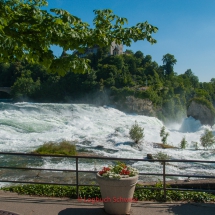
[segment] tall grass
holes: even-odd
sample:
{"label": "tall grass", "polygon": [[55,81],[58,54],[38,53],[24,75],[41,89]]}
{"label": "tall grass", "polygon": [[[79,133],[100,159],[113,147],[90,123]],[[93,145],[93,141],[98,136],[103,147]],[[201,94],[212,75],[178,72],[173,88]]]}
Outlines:
{"label": "tall grass", "polygon": [[71,155],[76,155],[76,147],[73,142],[64,140],[58,143],[50,141],[50,142],[45,143],[33,152],[34,153],[42,154],[59,155],[68,155],[73,156]]}

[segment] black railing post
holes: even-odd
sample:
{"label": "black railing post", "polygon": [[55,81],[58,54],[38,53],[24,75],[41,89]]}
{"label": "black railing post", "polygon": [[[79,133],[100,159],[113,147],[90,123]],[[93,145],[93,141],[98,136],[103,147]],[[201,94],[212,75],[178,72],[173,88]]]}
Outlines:
{"label": "black railing post", "polygon": [[166,163],[167,162],[163,161],[163,183],[164,197],[165,202],[166,200],[166,173],[165,169]]}
{"label": "black railing post", "polygon": [[76,186],[77,200],[79,197],[79,184],[78,171],[78,157],[76,157]]}

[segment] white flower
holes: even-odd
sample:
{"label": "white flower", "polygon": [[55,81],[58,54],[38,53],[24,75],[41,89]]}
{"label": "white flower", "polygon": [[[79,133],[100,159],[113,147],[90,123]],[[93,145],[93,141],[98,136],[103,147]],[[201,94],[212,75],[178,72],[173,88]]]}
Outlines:
{"label": "white flower", "polygon": [[138,170],[129,166],[128,166],[124,163],[119,162],[114,166],[111,165],[107,167],[103,167],[102,171],[99,171],[99,174],[100,176],[109,178],[114,179],[126,178],[134,176],[139,174]]}

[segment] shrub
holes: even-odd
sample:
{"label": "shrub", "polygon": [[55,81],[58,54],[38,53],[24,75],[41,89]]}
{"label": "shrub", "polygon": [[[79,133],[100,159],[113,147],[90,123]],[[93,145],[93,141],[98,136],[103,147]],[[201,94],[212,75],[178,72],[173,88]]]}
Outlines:
{"label": "shrub", "polygon": [[200,149],[199,148],[199,143],[198,142],[192,141],[193,146],[195,149],[196,150]]}
{"label": "shrub", "polygon": [[[149,189],[136,189],[134,194],[134,198],[138,199],[140,201],[152,200],[161,201],[185,201],[204,202],[210,202],[210,201],[214,202],[215,200],[215,196],[212,194],[207,193],[203,192],[178,191],[174,190],[167,190],[166,193],[166,199],[164,199],[164,194],[163,190]],[[163,188],[163,184],[162,183],[158,183],[154,186],[147,186],[145,187],[152,188],[156,188],[161,189]],[[141,185],[137,184],[136,187],[139,188],[144,187]],[[172,187],[167,185],[168,189]]]}
{"label": "shrub", "polygon": [[[7,187],[0,188],[2,190],[13,192],[20,194],[32,195],[52,197],[62,197],[77,198],[76,187],[74,186],[47,185],[45,184],[32,184],[30,185],[19,185]],[[188,192],[183,191],[167,190],[166,193],[166,200],[171,201],[185,201],[206,202],[215,201],[215,196],[212,194],[208,194],[204,192],[192,192],[188,191]],[[153,189],[136,189],[134,194],[134,198],[140,201],[149,200],[160,201],[164,201],[164,195],[163,190],[158,190],[152,188],[157,188],[163,189],[163,183],[156,183],[155,187],[151,186],[146,186],[147,188],[151,188]],[[96,197],[101,198],[100,187],[90,186],[85,187],[81,186],[79,188],[79,198],[94,198]],[[137,184],[136,187],[139,188],[144,188],[144,186]]]}
{"label": "shrub", "polygon": [[[158,160],[169,160],[171,157],[167,154],[162,152],[158,152],[154,157]],[[163,164],[163,162],[160,162],[160,164]]]}
{"label": "shrub", "polygon": [[212,146],[213,146],[213,145],[215,142],[215,137],[213,135],[212,131],[208,130],[210,129],[205,129],[205,131],[203,135],[204,136],[201,136],[200,140],[201,144],[204,148],[208,148]]}
{"label": "shrub", "polygon": [[76,147],[73,142],[68,141],[64,140],[62,142],[58,143],[50,141],[50,142],[45,143],[32,153],[46,154],[57,155],[70,155],[68,156],[76,155]]}
{"label": "shrub", "polygon": [[164,125],[161,129],[160,133],[160,137],[163,138],[161,140],[163,144],[167,144],[167,138],[169,135],[169,133],[167,132],[165,132],[165,129]]}
{"label": "shrub", "polygon": [[182,140],[181,139],[180,147],[181,149],[185,149],[187,146],[187,142],[184,136]]}
{"label": "shrub", "polygon": [[135,120],[135,124],[133,125],[132,126],[129,132],[130,137],[135,143],[139,143],[140,140],[144,138],[144,128],[141,128]]}

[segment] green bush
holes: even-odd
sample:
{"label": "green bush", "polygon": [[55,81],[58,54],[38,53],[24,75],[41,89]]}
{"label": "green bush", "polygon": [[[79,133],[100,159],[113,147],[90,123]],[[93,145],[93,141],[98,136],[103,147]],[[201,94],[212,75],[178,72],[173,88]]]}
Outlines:
{"label": "green bush", "polygon": [[181,149],[185,149],[187,146],[187,142],[184,136],[180,143],[180,147]]}
{"label": "green bush", "polygon": [[[212,201],[213,202],[215,201],[215,197],[214,195],[203,192],[192,192],[169,190],[166,191],[166,199],[164,199],[164,192],[163,190],[159,190],[151,189],[153,190],[147,189],[138,189],[142,187],[149,188],[158,188],[162,189],[163,188],[163,184],[162,183],[158,183],[154,186],[148,186],[136,185],[136,189],[137,188],[134,193],[134,198],[139,200],[140,201],[145,201],[149,200],[158,201],[185,201],[204,202],[208,202]],[[166,186],[169,188],[171,188],[171,186]]]}
{"label": "green bush", "polygon": [[195,141],[190,142],[192,143],[194,148],[196,149],[194,150],[198,150],[199,148],[199,143]]}
{"label": "green bush", "polygon": [[200,140],[201,144],[204,148],[208,148],[212,146],[213,146],[213,145],[215,142],[215,137],[213,135],[212,131],[211,131],[207,129],[205,129],[205,131],[203,135],[204,136],[201,136]]}
{"label": "green bush", "polygon": [[64,140],[63,141],[58,143],[50,141],[50,142],[45,143],[33,152],[34,153],[44,154],[59,155],[67,155],[71,156],[76,155],[76,147],[73,142],[68,141]]}
{"label": "green bush", "polygon": [[169,135],[169,133],[167,132],[165,132],[165,129],[164,125],[161,129],[160,133],[160,137],[163,138],[161,140],[163,144],[167,144],[167,138]]}
{"label": "green bush", "polygon": [[[33,184],[29,185],[20,185],[0,188],[6,191],[15,192],[21,194],[51,197],[60,197],[77,198],[76,187],[74,186],[70,186],[50,185]],[[215,202],[215,196],[211,194],[208,194],[204,192],[194,192],[178,191],[174,191],[166,190],[166,201],[183,201],[208,202],[210,201]],[[134,194],[134,198],[140,201],[145,201],[149,200],[158,201],[164,201],[164,193],[162,189],[164,185],[160,182],[153,186],[143,186],[137,184]],[[101,198],[100,187],[90,186],[85,187],[80,185],[79,190],[79,198],[94,198],[96,197]],[[157,188],[162,190],[148,189],[138,189],[141,188]]]}
{"label": "green bush", "polygon": [[144,128],[141,128],[135,120],[135,124],[133,125],[132,126],[129,132],[130,137],[135,143],[139,143],[140,140],[144,138]]}
{"label": "green bush", "polygon": [[[159,152],[153,156],[158,160],[169,160],[171,157],[167,154],[162,152]],[[160,162],[160,164],[163,164],[163,162]]]}

